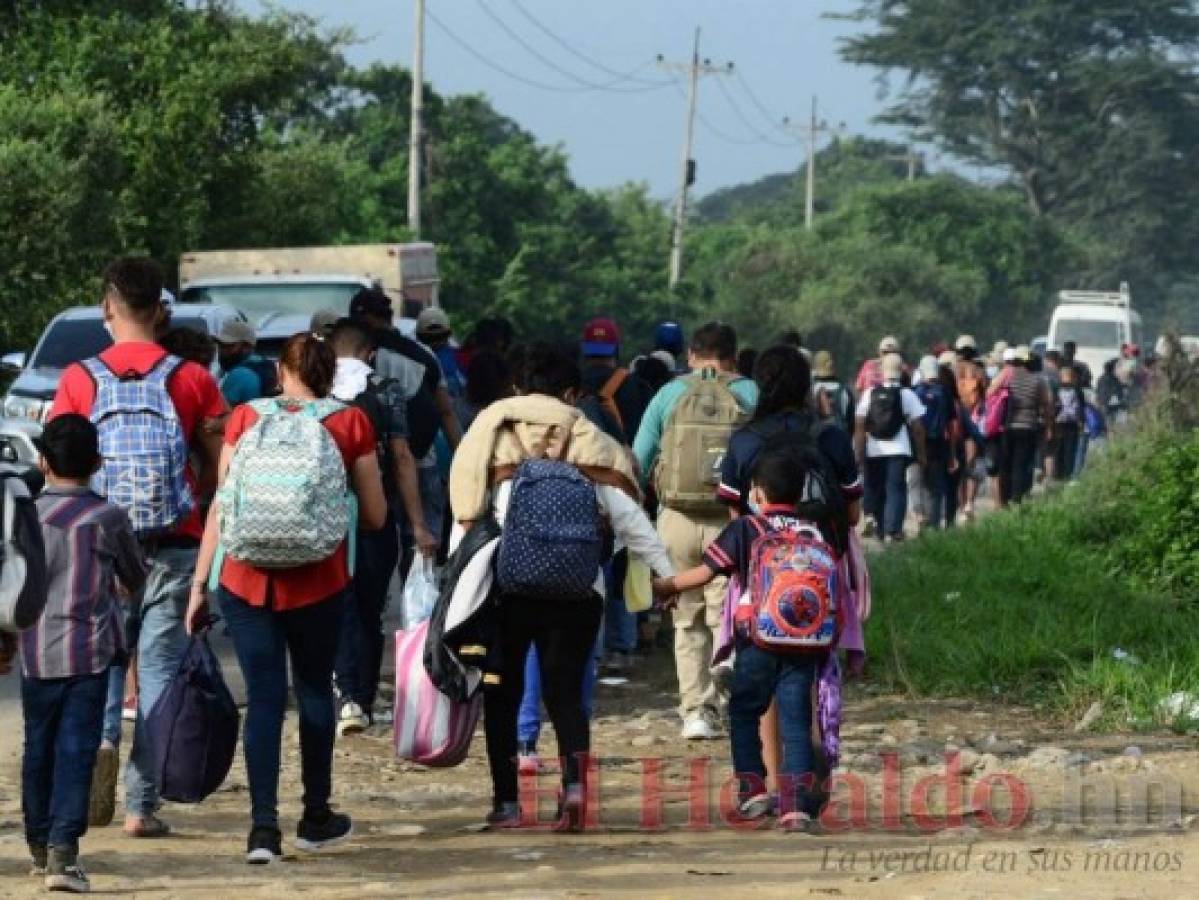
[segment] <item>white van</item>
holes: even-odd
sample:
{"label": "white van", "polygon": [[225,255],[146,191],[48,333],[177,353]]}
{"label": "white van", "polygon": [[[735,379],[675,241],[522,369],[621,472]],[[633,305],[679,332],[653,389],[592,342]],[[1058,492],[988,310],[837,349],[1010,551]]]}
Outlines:
{"label": "white van", "polygon": [[1128,283],[1122,283],[1119,293],[1065,290],[1058,293],[1058,304],[1052,315],[1048,338],[1049,348],[1061,350],[1065,343],[1072,341],[1077,345],[1077,358],[1088,365],[1095,377],[1102,373],[1104,364],[1113,358],[1119,357],[1124,344],[1143,344],[1142,317],[1132,308]]}

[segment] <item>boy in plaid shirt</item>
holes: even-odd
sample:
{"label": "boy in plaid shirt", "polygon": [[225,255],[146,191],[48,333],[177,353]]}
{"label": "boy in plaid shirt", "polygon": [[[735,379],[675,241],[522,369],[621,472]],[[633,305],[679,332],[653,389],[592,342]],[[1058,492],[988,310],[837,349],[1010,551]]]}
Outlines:
{"label": "boy in plaid shirt", "polygon": [[94,764],[100,743],[109,669],[115,655],[124,651],[123,627],[116,596],[117,582],[131,595],[141,590],[148,571],[127,515],[92,492],[88,485],[100,462],[96,428],[83,416],[68,413],[50,421],[38,443],[46,486],[37,501],[46,550],[49,583],[47,605],[40,620],[20,634],[25,741],[22,774],[22,795],[26,837],[37,874],[44,873],[47,889],[81,893],[91,888],[78,860],[78,840],[87,831],[90,791]]}

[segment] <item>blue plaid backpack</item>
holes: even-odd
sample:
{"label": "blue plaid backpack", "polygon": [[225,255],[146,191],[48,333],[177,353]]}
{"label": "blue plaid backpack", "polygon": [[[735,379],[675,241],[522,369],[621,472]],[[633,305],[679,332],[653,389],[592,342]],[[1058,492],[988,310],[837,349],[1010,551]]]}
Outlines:
{"label": "blue plaid backpack", "polygon": [[137,536],[159,535],[175,527],[194,507],[194,497],[185,477],[189,450],[183,428],[167,387],[170,379],[183,362],[168,353],[145,375],[134,372],[118,375],[98,358],[86,359],[82,364],[95,383],[95,398],[90,419],[97,427],[102,464],[93,481],[94,491],[127,512]]}
{"label": "blue plaid backpack", "polygon": [[502,593],[526,598],[556,600],[586,600],[592,596],[594,583],[605,556],[603,528],[594,484],[569,463],[540,459],[522,462],[515,476],[499,549],[496,573],[497,583]]}

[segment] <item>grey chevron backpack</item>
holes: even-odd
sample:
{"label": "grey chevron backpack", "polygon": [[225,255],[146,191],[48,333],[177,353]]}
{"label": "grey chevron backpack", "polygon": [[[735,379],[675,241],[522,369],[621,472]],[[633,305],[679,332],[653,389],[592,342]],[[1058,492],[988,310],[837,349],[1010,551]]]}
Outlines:
{"label": "grey chevron backpack", "polygon": [[326,559],[333,554],[355,526],[356,513],[343,459],[334,439],[321,422],[345,407],[334,400],[312,401],[293,412],[277,400],[265,399],[251,403],[259,419],[239,439],[219,496],[222,552],[254,567],[273,569],[292,568]]}

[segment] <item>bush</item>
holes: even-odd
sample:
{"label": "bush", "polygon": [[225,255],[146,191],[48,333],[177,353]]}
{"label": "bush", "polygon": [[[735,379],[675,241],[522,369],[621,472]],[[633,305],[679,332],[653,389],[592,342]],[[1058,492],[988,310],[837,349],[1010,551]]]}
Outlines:
{"label": "bush", "polygon": [[1002,696],[1043,703],[1063,713],[1078,713],[1096,699],[1103,701],[1108,723],[1154,722],[1162,699],[1177,690],[1199,692],[1199,648],[1193,637],[1199,628],[1199,435],[1152,426],[1138,434],[1118,439],[1076,487],[986,519],[973,528],[935,534],[872,559],[876,611],[868,627],[868,647],[884,682],[913,693]]}

